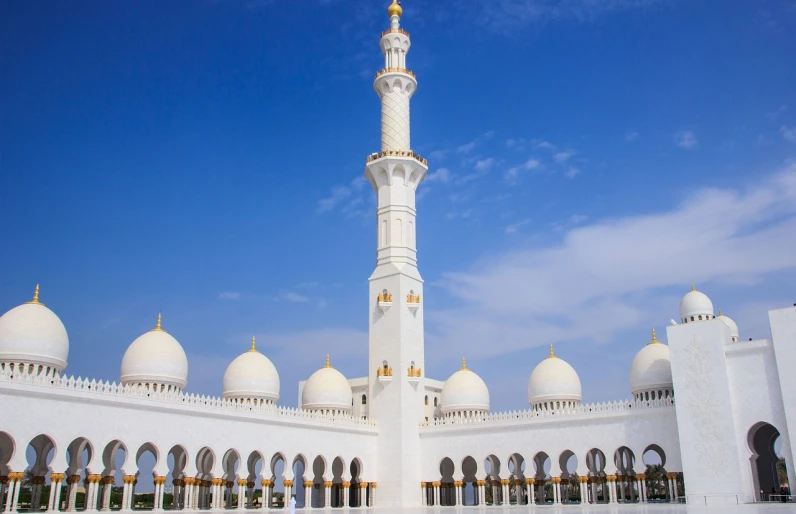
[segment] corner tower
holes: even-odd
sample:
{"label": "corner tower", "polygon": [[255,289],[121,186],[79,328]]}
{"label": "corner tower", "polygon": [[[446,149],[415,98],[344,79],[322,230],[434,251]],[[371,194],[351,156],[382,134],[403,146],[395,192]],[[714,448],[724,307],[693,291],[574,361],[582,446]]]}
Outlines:
{"label": "corner tower", "polygon": [[427,173],[427,161],[410,150],[410,100],[417,87],[415,75],[406,68],[406,56],[411,45],[409,33],[400,27],[401,7],[396,0],[387,8],[391,26],[381,34],[380,46],[385,59],[384,68],[375,75],[374,88],[381,101],[381,150],[368,156],[365,175],[377,194],[377,240],[376,267],[369,280],[369,415],[380,425],[377,464],[379,481],[378,504],[387,507],[420,506],[420,462],[419,423],[423,420],[424,360],[423,301],[422,280],[417,268],[415,191]]}

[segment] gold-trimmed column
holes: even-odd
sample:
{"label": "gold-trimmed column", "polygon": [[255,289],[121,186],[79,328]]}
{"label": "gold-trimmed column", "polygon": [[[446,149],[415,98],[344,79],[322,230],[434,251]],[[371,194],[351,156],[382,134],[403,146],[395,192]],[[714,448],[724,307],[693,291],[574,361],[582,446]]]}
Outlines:
{"label": "gold-trimmed column", "polygon": [[351,483],[348,481],[344,481],[342,484],[342,490],[343,488],[342,495],[343,497],[341,503],[341,507],[350,507],[350,497],[349,490]]}
{"label": "gold-trimmed column", "polygon": [[48,500],[48,511],[53,512],[60,510],[59,499],[60,501],[60,492],[63,481],[67,476],[63,473],[51,473],[50,477],[51,483],[50,492],[50,496]]}
{"label": "gold-trimmed column", "polygon": [[371,482],[370,485],[370,494],[369,498],[368,507],[374,507],[375,505],[375,493],[378,486],[377,482]]}
{"label": "gold-trimmed column", "polygon": [[332,481],[324,481],[324,508],[331,508],[331,494],[333,483]]}
{"label": "gold-trimmed column", "polygon": [[270,508],[270,502],[271,498],[270,489],[272,485],[272,481],[269,479],[261,479],[262,491],[262,503],[261,508],[264,510]]}

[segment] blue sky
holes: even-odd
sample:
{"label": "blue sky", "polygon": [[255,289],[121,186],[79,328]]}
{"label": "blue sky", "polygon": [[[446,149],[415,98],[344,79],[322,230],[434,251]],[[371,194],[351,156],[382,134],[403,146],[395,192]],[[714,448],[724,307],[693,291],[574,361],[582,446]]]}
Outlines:
{"label": "blue sky", "polygon": [[[427,374],[442,380],[458,368],[462,354],[490,387],[493,409],[525,409],[527,378],[550,344],[579,371],[587,402],[628,397],[628,366],[654,325],[660,335],[693,281],[739,324],[742,339],[768,337],[766,310],[796,302],[796,65],[795,1],[518,0],[406,1],[402,23],[413,37],[407,64],[418,74],[419,89],[412,102],[412,147],[429,159],[430,172],[418,195],[418,259],[425,281]],[[387,24],[386,1],[199,0],[188,2],[33,2],[17,0],[0,3],[0,219],[4,220],[0,270],[0,312],[28,300],[38,282],[42,300],[61,317],[70,335],[69,373],[118,381],[120,360],[129,342],[153,326],[158,312],[190,356],[189,391],[220,395],[222,371],[255,335],[280,372],[282,404],[296,404],[297,382],[322,365],[325,353],[349,377],[365,375],[367,340],[367,279],[375,263],[374,195],[362,178],[365,156],[379,148],[379,103],[371,79],[383,63],[377,39]]]}

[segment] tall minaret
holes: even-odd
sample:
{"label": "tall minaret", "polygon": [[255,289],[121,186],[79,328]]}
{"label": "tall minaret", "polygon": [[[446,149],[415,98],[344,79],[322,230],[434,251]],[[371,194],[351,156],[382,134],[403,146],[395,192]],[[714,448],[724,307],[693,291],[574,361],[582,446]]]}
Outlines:
{"label": "tall minaret", "polygon": [[406,55],[410,47],[410,35],[400,27],[401,7],[396,0],[388,8],[390,27],[381,34],[380,46],[385,58],[385,68],[377,73],[373,87],[381,100],[381,151],[368,156],[365,174],[377,194],[377,251],[376,268],[370,278],[369,328],[369,416],[379,422],[379,438],[377,467],[378,493],[375,498],[379,506],[392,507],[419,506],[421,501],[419,490],[421,481],[419,427],[424,415],[424,349],[422,280],[416,265],[416,224],[415,191],[427,172],[426,160],[412,152],[410,145],[409,104],[417,85],[414,74],[406,68]]}

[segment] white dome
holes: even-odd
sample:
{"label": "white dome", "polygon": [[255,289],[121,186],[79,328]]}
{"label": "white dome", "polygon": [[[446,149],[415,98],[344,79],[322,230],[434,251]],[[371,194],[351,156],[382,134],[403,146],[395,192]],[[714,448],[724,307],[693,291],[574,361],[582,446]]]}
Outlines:
{"label": "white dome", "polygon": [[737,342],[739,339],[739,330],[737,324],[730,318],[722,314],[721,310],[719,308],[719,315],[716,317],[723,322],[729,327],[731,338],[733,342]]}
{"label": "white dome", "polygon": [[350,384],[343,374],[330,366],[328,355],[326,365],[311,375],[305,384],[302,393],[302,408],[309,410],[326,410],[352,412],[352,390]]}
{"label": "white dome", "polygon": [[536,366],[530,376],[528,384],[528,397],[530,405],[535,405],[547,402],[565,402],[580,403],[582,399],[581,383],[578,375],[574,368],[565,361],[554,355],[552,344],[549,356]]}
{"label": "white dome", "polygon": [[263,399],[274,403],[278,401],[280,385],[278,372],[272,362],[255,348],[255,340],[253,337],[251,349],[235,358],[226,369],[223,379],[223,388],[222,397],[227,398]]}
{"label": "white dome", "polygon": [[[699,321],[699,315],[703,316],[703,320],[708,319],[712,319],[714,310],[711,300],[702,292],[696,290],[692,284],[692,289],[682,299],[679,307],[680,317],[683,322],[694,321]],[[694,319],[690,320],[692,316]]]}
{"label": "white dome", "polygon": [[121,365],[121,384],[153,384],[171,386],[181,389],[187,385],[188,366],[187,357],[180,343],[173,337],[161,328],[161,318],[159,314],[156,328],[145,333],[132,342],[124,354]]}
{"label": "white dome", "polygon": [[659,342],[653,328],[652,335],[652,341],[646,345],[637,353],[632,362],[629,377],[631,394],[635,395],[641,392],[656,390],[669,391],[673,386],[670,358],[670,351],[668,346]]}
{"label": "white dome", "polygon": [[489,411],[490,400],[488,388],[482,379],[476,373],[466,368],[466,362],[462,358],[462,368],[454,373],[445,382],[441,394],[441,410],[443,414],[460,411]]}
{"label": "white dome", "polygon": [[39,290],[38,285],[32,301],[11,309],[0,317],[0,362],[9,363],[20,363],[38,365],[49,367],[58,374],[66,367],[69,348],[68,336],[64,326],[58,317],[48,308],[43,304],[38,302],[38,294]]}

